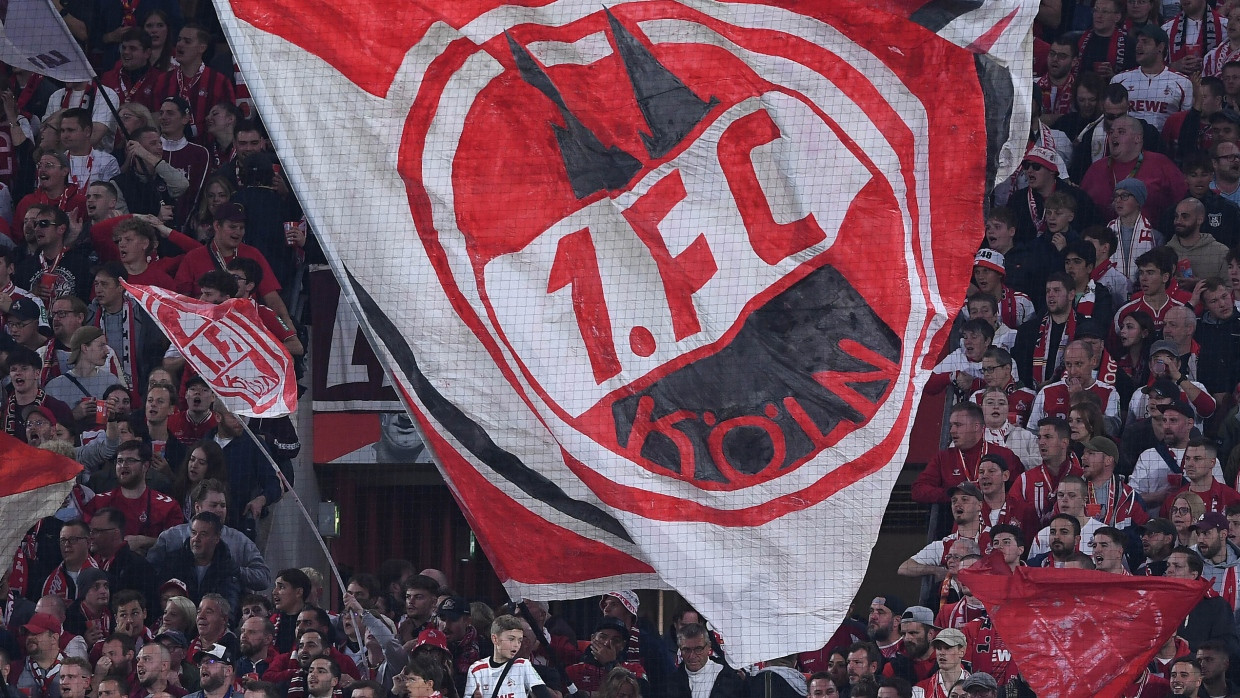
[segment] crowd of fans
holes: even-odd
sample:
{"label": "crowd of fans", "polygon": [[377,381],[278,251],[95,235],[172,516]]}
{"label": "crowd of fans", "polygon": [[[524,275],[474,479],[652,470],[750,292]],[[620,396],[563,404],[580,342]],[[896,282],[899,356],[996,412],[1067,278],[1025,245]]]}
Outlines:
{"label": "crowd of fans", "polygon": [[926,394],[950,400],[950,440],[915,480],[912,497],[950,512],[931,543],[899,566],[899,575],[933,579],[935,592],[916,606],[888,594],[873,599],[867,620],[847,620],[825,647],[742,669],[728,666],[718,637],[692,609],[678,613],[665,634],[643,617],[636,593],[619,590],[600,599],[601,619],[586,640],[539,602],[489,606],[460,597],[444,574],[397,559],[351,578],[336,615],[315,570],[288,568],[273,576],[262,554],[282,485],[267,457],[291,480],[300,442],[290,419],[249,420],[253,441],[123,288],[120,281],[164,287],[212,303],[247,298],[295,358],[304,352],[299,325],[305,265],[322,257],[248,99],[209,1],[52,0],[102,76],[100,83],[61,83],[4,66],[0,98],[17,162],[11,185],[0,187],[0,352],[5,372],[0,419],[7,434],[80,461],[86,469],[61,510],[30,529],[1,583],[0,673],[8,696],[327,696],[671,698],[983,698],[1030,693],[1004,643],[958,573],[994,551],[1006,563],[1209,580],[1213,587],[1124,696],[1230,696],[1240,675],[1240,494],[1235,483],[1240,466],[1240,246],[1240,1],[1043,0],[1037,22],[1035,116],[1023,166],[992,195],[962,319],[960,344],[936,368]]}

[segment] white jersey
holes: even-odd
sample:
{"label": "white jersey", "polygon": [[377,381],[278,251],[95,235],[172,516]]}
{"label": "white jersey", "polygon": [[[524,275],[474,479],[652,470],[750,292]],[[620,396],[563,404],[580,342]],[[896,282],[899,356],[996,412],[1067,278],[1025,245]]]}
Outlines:
{"label": "white jersey", "polygon": [[1121,84],[1127,88],[1130,99],[1130,114],[1155,126],[1161,132],[1163,125],[1171,114],[1190,108],[1193,101],[1193,91],[1192,84],[1187,78],[1164,67],[1163,71],[1155,75],[1146,75],[1140,67],[1115,75],[1110,82]]}
{"label": "white jersey", "polygon": [[494,665],[490,658],[479,660],[470,666],[467,676],[464,698],[470,698],[477,694],[484,698],[527,698],[532,697],[532,689],[544,683],[528,660],[520,658],[514,659],[502,686],[496,691],[495,684],[504,670],[505,664]]}

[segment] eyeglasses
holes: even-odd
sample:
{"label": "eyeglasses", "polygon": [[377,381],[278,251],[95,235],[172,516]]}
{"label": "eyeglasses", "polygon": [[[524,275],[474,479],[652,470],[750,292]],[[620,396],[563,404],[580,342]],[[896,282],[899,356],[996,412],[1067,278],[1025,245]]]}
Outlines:
{"label": "eyeglasses", "polygon": [[56,225],[54,221],[43,219],[34,221],[33,227],[41,229],[52,227]]}
{"label": "eyeglasses", "polygon": [[1191,513],[1190,507],[1173,507],[1169,511],[1174,515],[1186,515]]}
{"label": "eyeglasses", "polygon": [[88,536],[72,536],[68,537],[61,537],[59,541],[61,545],[71,545],[79,543],[88,540]]}
{"label": "eyeglasses", "polygon": [[1113,200],[1118,201],[1125,201],[1134,197],[1130,192],[1124,191],[1120,192],[1115,192],[1113,195]]}
{"label": "eyeglasses", "polygon": [[107,532],[119,530],[119,527],[110,527],[108,528],[93,528],[89,529],[89,535],[94,536],[99,535]]}
{"label": "eyeglasses", "polygon": [[232,274],[233,278],[239,283],[246,283],[249,281],[244,275],[238,274]]}
{"label": "eyeglasses", "polygon": [[77,314],[73,311],[69,310],[57,310],[51,312],[52,317],[61,318],[66,317],[70,315]]}
{"label": "eyeglasses", "polygon": [[9,320],[6,324],[9,328],[14,329],[23,329],[28,326],[35,322],[34,320],[27,320],[23,321],[19,320]]}
{"label": "eyeglasses", "polygon": [[1216,161],[1225,160],[1233,162],[1240,160],[1240,154],[1232,154],[1228,155],[1224,155],[1213,158]]}

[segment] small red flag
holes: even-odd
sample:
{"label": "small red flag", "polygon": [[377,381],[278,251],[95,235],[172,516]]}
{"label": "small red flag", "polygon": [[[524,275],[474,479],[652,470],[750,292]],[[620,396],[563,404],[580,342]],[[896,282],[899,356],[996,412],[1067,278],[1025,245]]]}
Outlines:
{"label": "small red flag", "polygon": [[985,564],[961,571],[960,580],[986,605],[994,627],[1006,642],[1023,677],[1040,698],[1117,698],[1139,677],[1155,653],[1169,639],[1209,587],[1208,582],[1146,576],[1123,576],[1093,570],[1021,567],[1011,573],[1000,561],[1001,570]]}

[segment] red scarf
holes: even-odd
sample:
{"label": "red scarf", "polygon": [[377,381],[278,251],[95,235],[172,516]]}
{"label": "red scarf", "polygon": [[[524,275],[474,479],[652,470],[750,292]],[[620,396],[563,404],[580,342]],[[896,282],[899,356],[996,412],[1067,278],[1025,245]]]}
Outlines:
{"label": "red scarf", "polygon": [[[58,565],[45,582],[42,588],[42,596],[55,595],[62,597],[69,603],[73,600],[68,593],[68,589],[70,578],[63,562]],[[88,556],[81,570],[89,568],[98,568],[98,564],[92,557]]]}
{"label": "red scarf", "polygon": [[1112,259],[1108,258],[1097,264],[1091,273],[1090,278],[1096,282],[1101,282],[1106,272],[1110,269],[1116,266],[1111,260]]}
{"label": "red scarf", "polygon": [[57,693],[58,687],[58,675],[60,671],[63,655],[58,654],[51,667],[44,669],[37,664],[32,658],[27,657],[26,664],[30,675],[40,686],[40,695],[49,696]]}
{"label": "red scarf", "polygon": [[29,118],[42,115],[36,115],[26,108],[32,98],[43,80],[43,75],[33,74],[28,79],[26,85],[21,91],[16,100],[16,105],[19,112]]}
{"label": "red scarf", "polygon": [[[1042,112],[1045,114],[1062,115],[1070,113],[1072,109],[1072,101],[1077,69],[1075,64],[1063,84],[1057,88],[1052,84],[1049,74],[1043,76],[1037,80],[1037,84],[1041,90],[1042,98]],[[1051,94],[1056,88],[1058,91],[1052,103]]]}
{"label": "red scarf", "polygon": [[[16,432],[18,415],[21,409],[17,403],[16,392],[9,394],[6,402],[6,406],[4,414],[4,429],[5,433],[18,438],[23,438],[24,434],[19,436]],[[41,406],[46,398],[45,392],[40,388],[36,393],[35,399],[26,407],[35,406]]]}
{"label": "red scarf", "polygon": [[1056,365],[1048,367],[1049,349],[1049,344],[1052,327],[1052,320],[1049,312],[1043,319],[1040,325],[1038,339],[1034,351],[1032,371],[1033,373],[1032,380],[1039,384],[1049,379],[1054,373],[1058,363],[1062,356],[1063,349],[1075,334],[1076,322],[1075,314],[1070,312],[1067,319],[1056,353]]}
{"label": "red scarf", "polygon": [[[1126,42],[1120,40],[1125,34],[1118,26],[1108,39],[1107,60],[1117,72],[1123,69],[1125,58]],[[1083,34],[1078,43],[1078,56],[1084,56],[1088,43],[1098,37],[1091,28]],[[1080,66],[1078,58],[1078,72]]]}

